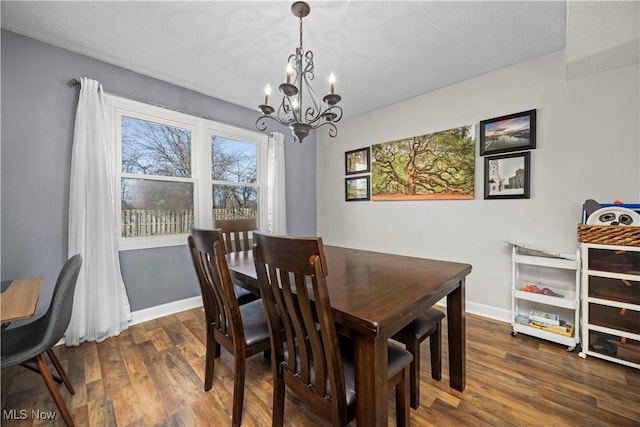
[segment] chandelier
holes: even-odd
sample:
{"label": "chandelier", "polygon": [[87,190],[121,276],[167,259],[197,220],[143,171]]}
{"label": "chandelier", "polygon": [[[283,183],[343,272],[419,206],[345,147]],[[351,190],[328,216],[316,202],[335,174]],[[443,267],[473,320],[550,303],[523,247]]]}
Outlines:
{"label": "chandelier", "polygon": [[310,7],[305,1],[295,1],[291,7],[292,14],[299,18],[299,45],[293,54],[289,56],[286,71],[286,82],[280,84],[279,89],[283,97],[276,110],[270,104],[271,89],[268,84],[265,90],[265,103],[258,106],[263,115],[258,118],[255,125],[259,131],[266,131],[268,119],[289,127],[300,144],[311,130],[327,125],[330,137],[335,137],[338,132],[335,125],[342,117],[342,108],[337,105],[341,99],[340,95],[335,93],[335,77],[332,72],[329,79],[330,85],[329,93],[323,97],[321,102],[312,88],[310,83],[314,78],[313,52],[309,50],[305,52],[303,48],[303,33],[302,24],[303,18],[309,15]]}

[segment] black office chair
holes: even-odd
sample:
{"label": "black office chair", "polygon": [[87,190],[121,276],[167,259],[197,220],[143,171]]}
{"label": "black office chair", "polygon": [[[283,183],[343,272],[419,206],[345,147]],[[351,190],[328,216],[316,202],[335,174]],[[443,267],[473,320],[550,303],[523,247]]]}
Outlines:
{"label": "black office chair", "polygon": [[1,334],[2,347],[0,360],[2,369],[15,365],[34,361],[66,424],[70,427],[74,426],[71,416],[63,400],[43,357],[44,352],[48,354],[54,366],[70,393],[74,394],[73,388],[66,373],[53,351],[53,347],[62,339],[68,327],[71,318],[74,295],[77,279],[82,263],[81,255],[74,255],[65,263],[58,276],[50,305],[46,313],[38,319],[28,324],[11,329],[3,330]]}

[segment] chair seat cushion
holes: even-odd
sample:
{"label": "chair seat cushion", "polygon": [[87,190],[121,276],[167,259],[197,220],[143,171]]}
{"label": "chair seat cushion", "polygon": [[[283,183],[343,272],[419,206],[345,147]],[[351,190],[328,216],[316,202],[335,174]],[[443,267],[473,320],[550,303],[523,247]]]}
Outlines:
{"label": "chair seat cushion", "polygon": [[241,305],[240,308],[244,332],[245,342],[247,346],[251,346],[261,341],[265,340],[269,341],[269,331],[262,300],[258,300]]}
{"label": "chair seat cushion", "polygon": [[[354,347],[353,341],[343,336],[338,336],[343,363],[343,367],[345,378],[345,388],[347,406],[355,404],[356,397],[355,386]],[[393,344],[389,343],[388,348],[388,378],[392,377],[410,364],[413,359],[411,353]],[[310,373],[311,381],[313,384],[315,375],[313,363],[310,367]],[[284,359],[288,360],[288,354],[285,343]],[[327,378],[326,390],[330,393],[331,388]],[[297,353],[297,363],[300,364],[300,360],[299,353]]]}
{"label": "chair seat cushion", "polygon": [[418,341],[422,341],[434,333],[442,319],[445,317],[445,314],[436,308],[431,308],[426,312],[419,316],[396,334],[392,338],[405,343],[406,339],[414,339]]}
{"label": "chair seat cushion", "polygon": [[[351,405],[355,403],[356,396],[355,387],[354,347],[353,343],[341,338],[340,342],[343,359],[343,366],[345,375],[346,397],[347,405]],[[388,349],[388,378],[391,378],[412,362],[413,358],[410,352],[389,342]]]}
{"label": "chair seat cushion", "polygon": [[238,301],[238,304],[241,305],[257,300],[261,297],[237,285],[234,285],[234,292]]}

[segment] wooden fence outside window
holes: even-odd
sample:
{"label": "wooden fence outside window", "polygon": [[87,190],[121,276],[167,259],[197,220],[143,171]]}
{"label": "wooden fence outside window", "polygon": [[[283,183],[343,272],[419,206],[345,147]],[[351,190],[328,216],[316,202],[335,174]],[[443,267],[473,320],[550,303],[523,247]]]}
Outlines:
{"label": "wooden fence outside window", "polygon": [[[122,210],[121,215],[121,237],[133,237],[154,236],[176,234],[188,234],[194,223],[193,216],[193,210]],[[212,209],[212,219],[226,219],[257,218],[257,210],[250,208],[233,208],[229,209]]]}

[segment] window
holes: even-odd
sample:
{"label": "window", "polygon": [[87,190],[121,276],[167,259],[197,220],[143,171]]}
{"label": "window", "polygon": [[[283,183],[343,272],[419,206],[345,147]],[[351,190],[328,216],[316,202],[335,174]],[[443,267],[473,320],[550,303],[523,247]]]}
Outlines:
{"label": "window", "polygon": [[257,148],[255,144],[238,141],[216,136],[211,136],[211,153],[212,163],[211,172],[212,186],[213,220],[220,219],[254,218],[258,220],[257,212],[259,188],[257,184]]}
{"label": "window", "polygon": [[179,234],[187,234],[193,224],[194,204],[194,185],[191,148],[193,130],[185,127],[179,127],[156,121],[146,120],[122,114],[119,114],[121,158],[120,199],[121,203],[121,237],[140,237]]}
{"label": "window", "polygon": [[248,218],[259,218],[261,187],[266,135],[226,125],[164,108],[109,95],[108,99],[116,150],[115,193],[120,215],[117,219],[120,232],[120,249],[125,250],[186,244],[186,237],[192,226],[211,228],[215,219]]}

